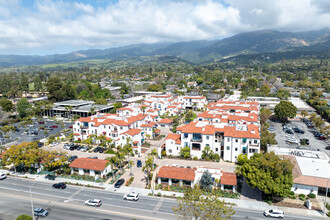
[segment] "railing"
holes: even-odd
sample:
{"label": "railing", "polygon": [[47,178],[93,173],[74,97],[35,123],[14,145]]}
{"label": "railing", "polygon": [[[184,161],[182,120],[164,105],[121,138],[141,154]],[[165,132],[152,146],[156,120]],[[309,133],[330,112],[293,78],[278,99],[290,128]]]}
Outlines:
{"label": "railing", "polygon": [[192,138],[191,141],[194,142],[202,142],[202,139],[196,139]]}

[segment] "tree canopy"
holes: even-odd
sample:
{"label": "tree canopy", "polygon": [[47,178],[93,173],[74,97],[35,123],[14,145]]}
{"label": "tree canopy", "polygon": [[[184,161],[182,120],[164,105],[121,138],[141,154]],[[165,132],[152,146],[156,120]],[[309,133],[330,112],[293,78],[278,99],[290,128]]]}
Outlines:
{"label": "tree canopy", "polygon": [[274,110],[275,114],[276,117],[280,119],[285,120],[288,118],[293,118],[295,117],[297,113],[297,109],[292,103],[288,101],[283,101],[283,99],[280,103],[276,105]]}
{"label": "tree canopy", "polygon": [[32,107],[26,98],[23,98],[19,100],[17,104],[17,109],[18,113],[21,118],[27,117],[31,112],[32,108],[31,110]]}
{"label": "tree canopy", "polygon": [[6,98],[5,99],[4,97],[0,99],[0,105],[4,111],[8,112],[12,110],[14,106],[12,102]]}
{"label": "tree canopy", "polygon": [[238,157],[238,164],[242,164],[238,168],[239,172],[245,177],[247,182],[251,187],[259,189],[266,194],[283,197],[287,195],[290,191],[293,184],[293,180],[292,173],[293,165],[288,159],[284,159],[277,155],[273,152],[269,153],[261,154],[256,153],[249,159],[242,157]]}
{"label": "tree canopy", "polygon": [[207,172],[209,171],[207,169],[202,175],[199,183],[202,189],[207,191],[211,191],[212,189],[213,182],[211,173]]}
{"label": "tree canopy", "polygon": [[184,197],[177,199],[179,204],[175,207],[173,207],[173,212],[177,215],[178,219],[188,220],[195,219],[212,219],[216,220],[229,219],[235,214],[235,212],[231,204],[226,204],[224,200],[219,199],[217,196],[212,193],[208,195],[203,195],[203,191],[196,186],[193,188],[186,188],[184,192]]}

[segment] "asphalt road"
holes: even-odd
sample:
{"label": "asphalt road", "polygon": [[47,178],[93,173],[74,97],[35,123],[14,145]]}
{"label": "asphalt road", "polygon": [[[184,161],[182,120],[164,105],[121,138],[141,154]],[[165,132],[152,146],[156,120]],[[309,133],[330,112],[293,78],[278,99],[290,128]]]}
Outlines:
{"label": "asphalt road", "polygon": [[[14,219],[21,214],[31,214],[30,186],[34,208],[41,207],[49,211],[49,216],[45,219],[177,219],[171,208],[177,204],[176,200],[172,199],[141,196],[139,201],[135,202],[123,200],[123,194],[119,193],[110,192],[103,190],[74,186],[68,185],[66,189],[62,190],[57,189],[53,189],[49,183],[38,182],[27,179],[10,177],[0,182],[0,218],[5,219]],[[247,210],[235,208],[236,213],[231,219],[266,219],[260,211]],[[84,201],[92,198],[101,199],[103,204],[101,207],[85,207]],[[306,220],[316,219],[303,216],[291,216],[287,215],[285,219]]]}

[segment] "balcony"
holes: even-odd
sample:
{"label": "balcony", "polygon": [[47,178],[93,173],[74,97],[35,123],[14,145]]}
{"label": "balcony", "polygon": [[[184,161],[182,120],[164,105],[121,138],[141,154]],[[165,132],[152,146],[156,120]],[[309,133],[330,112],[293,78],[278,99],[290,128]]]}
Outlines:
{"label": "balcony", "polygon": [[202,142],[202,139],[193,138],[192,137],[191,142]]}

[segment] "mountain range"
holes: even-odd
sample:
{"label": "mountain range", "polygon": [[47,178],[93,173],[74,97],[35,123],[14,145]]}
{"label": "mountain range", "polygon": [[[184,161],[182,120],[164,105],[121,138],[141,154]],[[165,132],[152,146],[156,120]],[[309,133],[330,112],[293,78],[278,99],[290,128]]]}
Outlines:
{"label": "mountain range", "polygon": [[298,55],[318,53],[330,50],[330,29],[324,29],[320,30],[303,32],[284,32],[269,30],[265,30],[242,33],[235,35],[231,37],[219,40],[207,40],[171,43],[140,44],[113,48],[105,49],[93,49],[77,51],[66,54],[58,54],[42,56],[28,55],[0,55],[0,66],[4,67],[34,65],[65,63],[88,60],[118,60],[137,57],[148,56],[165,56],[176,57],[189,63],[196,64],[211,62],[215,60],[223,60],[244,55],[248,56],[265,53],[289,53],[294,54],[295,51]]}

